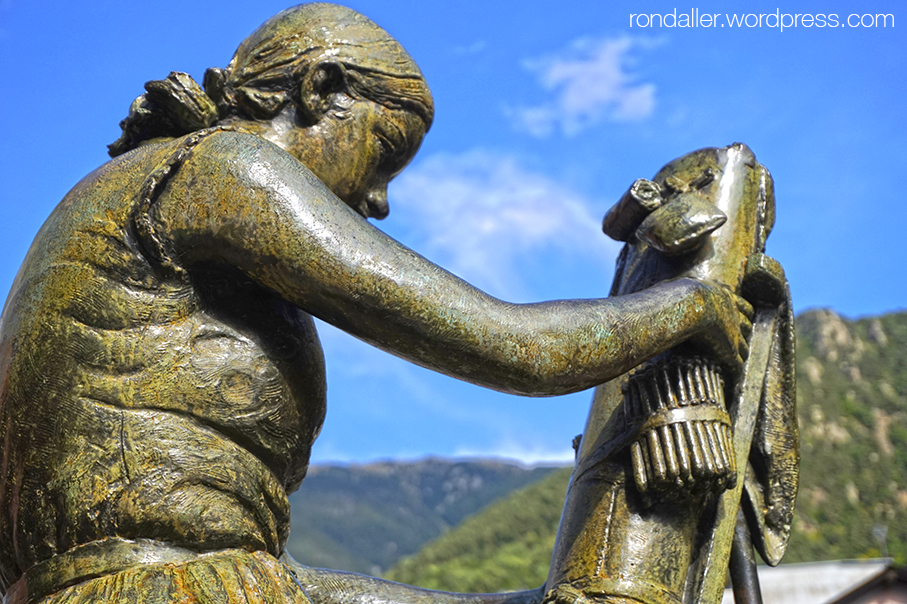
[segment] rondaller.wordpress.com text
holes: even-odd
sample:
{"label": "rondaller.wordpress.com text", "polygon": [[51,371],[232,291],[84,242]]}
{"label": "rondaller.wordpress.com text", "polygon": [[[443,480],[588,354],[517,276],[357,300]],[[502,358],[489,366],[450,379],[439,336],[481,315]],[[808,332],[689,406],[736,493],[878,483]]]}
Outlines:
{"label": "rondaller.wordpress.com text", "polygon": [[676,9],[668,13],[630,13],[630,28],[717,28],[721,27],[740,28],[775,28],[781,31],[794,28],[833,28],[844,27],[855,28],[894,27],[894,15],[873,13],[841,15],[834,13],[782,13],[779,9],[771,13],[712,13],[702,12],[697,8],[692,8],[687,12],[680,12]]}

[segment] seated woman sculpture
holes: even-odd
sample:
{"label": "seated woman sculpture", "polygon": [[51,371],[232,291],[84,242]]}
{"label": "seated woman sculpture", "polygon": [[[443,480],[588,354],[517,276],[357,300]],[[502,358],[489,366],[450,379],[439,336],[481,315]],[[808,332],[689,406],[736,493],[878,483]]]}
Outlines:
{"label": "seated woman sculpture", "polygon": [[202,88],[183,73],[148,84],[122,124],[123,136],[110,147],[113,159],[87,176],[62,200],[37,235],[10,292],[0,324],[0,417],[4,442],[0,458],[0,584],[8,602],[310,602],[296,575],[280,560],[289,531],[288,493],[299,487],[325,414],[325,368],[313,316],[414,363],[497,390],[531,396],[557,395],[590,388],[685,340],[697,340],[730,366],[740,366],[749,322],[746,305],[723,287],[681,278],[629,296],[513,305],[485,294],[394,241],[366,221],[388,215],[387,183],[411,161],[433,119],[433,101],[420,71],[402,47],[378,26],[352,10],[321,3],[291,7],[265,23],[241,44],[226,69],[208,69]]}

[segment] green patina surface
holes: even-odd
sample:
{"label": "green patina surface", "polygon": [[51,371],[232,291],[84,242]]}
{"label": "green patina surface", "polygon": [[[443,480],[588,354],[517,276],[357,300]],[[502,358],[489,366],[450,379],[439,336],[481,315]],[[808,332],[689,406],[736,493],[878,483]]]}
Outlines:
{"label": "green patina surface", "polygon": [[[709,357],[733,381],[743,370],[752,310],[741,296],[747,258],[760,252],[765,215],[752,215],[762,185],[752,180],[760,168],[753,158],[731,184],[720,158],[743,148],[701,151],[670,165],[655,179],[666,203],[647,218],[646,238],[664,261],[645,251],[643,268],[634,268],[636,236],[623,274],[634,282],[608,299],[512,304],[490,297],[394,241],[365,221],[388,214],[386,184],[412,160],[434,116],[431,95],[415,63],[387,33],[353,10],[315,3],[290,9],[269,20],[242,43],[227,68],[208,70],[202,87],[180,72],[148,84],[122,123],[123,136],[111,146],[112,160],[84,178],[55,209],[35,239],[10,293],[0,327],[0,424],[4,433],[0,483],[0,584],[12,602],[65,601],[166,601],[347,601],[383,597],[400,602],[463,598],[292,566],[302,584],[278,589],[290,575],[280,562],[289,530],[287,494],[300,485],[325,414],[324,361],[312,317],[318,317],[385,350],[440,372],[502,391],[535,397],[591,389],[679,346]],[[736,471],[725,457],[720,468],[693,465],[696,475],[656,490],[718,494]],[[693,532],[669,520],[655,523],[668,543],[690,549]],[[722,229],[710,206],[726,197],[747,216]],[[645,600],[660,598],[660,588],[640,575],[630,587]],[[614,520],[608,534],[634,540],[639,527]],[[656,548],[638,553],[660,574],[662,552]],[[594,510],[605,500],[582,497],[582,510]],[[493,596],[488,602],[542,596],[536,591],[522,596]],[[715,178],[702,180],[703,165],[715,164]]]}

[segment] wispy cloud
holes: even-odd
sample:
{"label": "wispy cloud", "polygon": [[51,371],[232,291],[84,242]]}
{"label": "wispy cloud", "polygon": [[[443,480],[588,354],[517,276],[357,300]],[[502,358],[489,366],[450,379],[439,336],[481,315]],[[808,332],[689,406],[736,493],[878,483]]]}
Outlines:
{"label": "wispy cloud", "polygon": [[525,442],[521,442],[511,439],[506,439],[486,449],[475,449],[467,447],[462,447],[455,450],[453,456],[459,458],[482,458],[493,457],[513,461],[525,465],[566,465],[574,462],[575,452],[570,446],[558,449],[550,448],[541,445],[529,445]]}
{"label": "wispy cloud", "polygon": [[657,43],[650,39],[624,35],[617,38],[577,40],[567,49],[552,56],[526,61],[524,67],[537,74],[539,83],[554,96],[540,105],[507,109],[517,128],[539,137],[548,136],[557,129],[566,135],[572,135],[606,120],[622,122],[643,119],[654,111],[656,87],[653,83],[641,81],[641,77],[632,71],[636,61],[634,51],[651,47]]}
{"label": "wispy cloud", "polygon": [[463,46],[458,46],[454,48],[454,53],[458,55],[463,55],[467,56],[471,55],[475,55],[485,50],[487,46],[486,41],[480,40],[471,44]]}
{"label": "wispy cloud", "polygon": [[584,258],[600,258],[609,265],[618,247],[601,234],[599,217],[602,209],[579,193],[553,179],[525,168],[513,157],[477,150],[458,155],[438,154],[418,164],[402,175],[393,188],[393,208],[406,231],[407,239],[419,252],[473,283],[501,297],[525,295],[526,257],[555,253]]}

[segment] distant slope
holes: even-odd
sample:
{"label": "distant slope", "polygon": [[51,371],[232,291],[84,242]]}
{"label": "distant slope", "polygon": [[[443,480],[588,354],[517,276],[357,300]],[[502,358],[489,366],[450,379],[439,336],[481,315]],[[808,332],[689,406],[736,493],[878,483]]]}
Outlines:
{"label": "distant slope", "polygon": [[[463,522],[459,527],[427,545],[418,555],[401,561],[385,576],[390,579],[433,589],[469,592],[488,592],[539,587],[547,575],[555,536],[572,468],[563,468],[538,482],[521,489]],[[527,577],[535,578],[531,584]]]}
{"label": "distant slope", "polygon": [[[849,322],[827,309],[806,313],[798,319],[798,391],[802,454],[801,485],[793,534],[788,561],[821,560],[892,555],[900,565],[907,563],[907,312]],[[887,552],[882,551],[881,535],[886,534]]]}
{"label": "distant slope", "polygon": [[292,529],[287,549],[298,561],[308,565],[379,575],[396,562],[399,557],[415,553],[428,541],[433,539],[492,502],[527,484],[537,481],[552,472],[553,468],[527,468],[498,461],[453,461],[438,459],[428,459],[411,463],[381,463],[362,465],[312,467],[300,490],[291,496],[292,510]]}
{"label": "distant slope", "polygon": [[[798,406],[801,428],[801,485],[792,537],[785,562],[867,557],[891,554],[899,564],[907,564],[907,312],[849,322],[830,310],[813,310],[798,316]],[[566,473],[558,473],[497,503],[429,545],[416,556],[403,560],[386,575],[390,578],[431,588],[462,591],[490,591],[536,587],[545,580],[567,479]]]}

